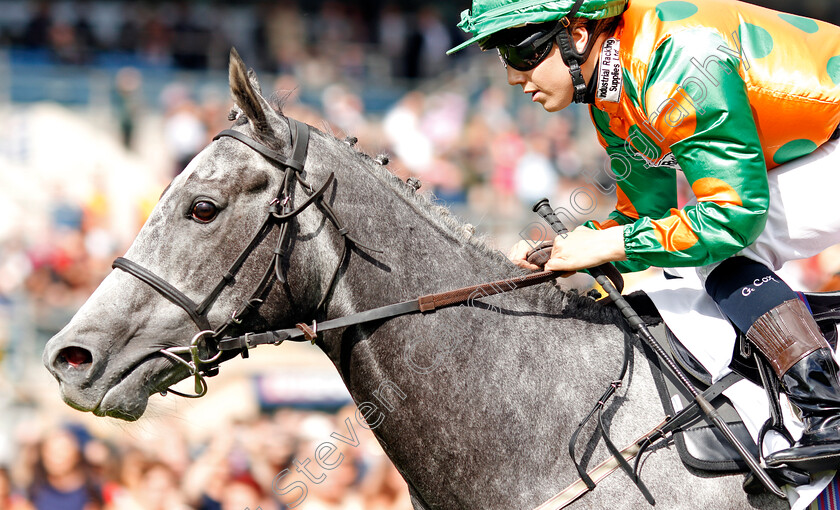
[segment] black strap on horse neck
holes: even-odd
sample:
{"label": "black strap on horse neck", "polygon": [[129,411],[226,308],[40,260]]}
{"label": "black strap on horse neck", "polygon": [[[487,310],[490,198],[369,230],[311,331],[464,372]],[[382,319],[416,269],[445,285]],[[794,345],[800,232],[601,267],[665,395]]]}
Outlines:
{"label": "black strap on horse neck", "polygon": [[[575,452],[578,437],[587,423],[597,416],[597,426],[607,448],[614,457],[619,465],[637,486],[651,505],[655,505],[654,499],[640,478],[639,471],[643,454],[648,448],[658,441],[680,431],[685,426],[702,415],[702,411],[696,401],[689,401],[688,405],[674,416],[668,416],[665,421],[654,433],[647,436],[638,443],[639,449],[632,468],[610,438],[608,430],[603,420],[603,411],[608,401],[621,386],[629,366],[630,342],[625,340],[624,358],[618,378],[612,382],[605,392],[590,412],[579,424],[569,441],[569,454],[581,479],[585,484],[589,491],[594,490],[596,484],[577,460]],[[705,399],[712,401],[721,395],[724,391],[744,378],[733,371],[702,392]],[[656,356],[652,351],[645,349],[652,358],[656,361]]]}
{"label": "black strap on horse neck", "polygon": [[618,377],[612,381],[607,389],[587,416],[581,421],[571,437],[569,443],[569,454],[580,478],[590,491],[595,489],[596,484],[577,460],[575,450],[578,437],[583,428],[591,419],[597,415],[597,426],[607,448],[617,461],[619,465],[636,485],[650,505],[655,505],[655,501],[649,490],[630,464],[626,460],[610,438],[608,430],[603,420],[603,411],[607,403],[622,385],[629,367],[629,362],[632,346],[629,338],[625,338],[622,365]]}

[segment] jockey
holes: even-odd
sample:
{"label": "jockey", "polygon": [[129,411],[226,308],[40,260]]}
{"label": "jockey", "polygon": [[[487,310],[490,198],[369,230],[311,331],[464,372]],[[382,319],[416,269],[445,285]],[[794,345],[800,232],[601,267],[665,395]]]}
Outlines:
{"label": "jockey", "polygon": [[[805,425],[804,435],[793,447],[768,456],[769,466],[786,465],[811,472],[840,468],[840,386],[837,363],[805,303],[774,273],[785,261],[812,256],[840,241],[840,209],[833,206],[840,186],[840,27],[730,0],[473,0],[472,9],[463,12],[460,27],[473,36],[450,53],[477,42],[483,50],[497,49],[511,85],[519,86],[548,112],[560,111],[574,102],[588,104],[599,139],[609,155],[616,185],[617,207],[606,222],[591,222],[557,238],[546,270],[577,271],[611,261],[625,273],[651,267],[696,267],[712,299],[771,364]],[[677,209],[676,171],[683,172],[697,199],[682,209]],[[511,252],[510,258],[523,268],[538,269],[524,259],[533,244],[522,240]]]}

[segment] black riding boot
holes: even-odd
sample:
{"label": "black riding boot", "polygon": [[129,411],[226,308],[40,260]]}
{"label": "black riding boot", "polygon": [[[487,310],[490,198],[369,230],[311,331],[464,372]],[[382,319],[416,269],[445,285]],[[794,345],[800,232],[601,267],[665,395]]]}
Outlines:
{"label": "black riding boot", "polygon": [[802,438],[791,448],[769,455],[766,460],[768,467],[786,465],[792,468],[813,473],[840,467],[840,382],[838,378],[838,368],[830,349],[819,328],[803,303],[798,298],[786,302],[761,316],[747,332],[747,337],[765,356],[777,374],[790,401],[800,412],[800,417],[806,427]]}

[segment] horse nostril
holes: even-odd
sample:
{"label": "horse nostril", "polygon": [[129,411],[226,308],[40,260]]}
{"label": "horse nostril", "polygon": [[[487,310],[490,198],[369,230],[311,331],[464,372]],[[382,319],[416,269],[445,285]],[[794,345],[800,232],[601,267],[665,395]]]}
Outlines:
{"label": "horse nostril", "polygon": [[65,362],[73,368],[78,368],[84,365],[92,363],[92,355],[88,350],[78,347],[67,347],[58,352],[58,360]]}

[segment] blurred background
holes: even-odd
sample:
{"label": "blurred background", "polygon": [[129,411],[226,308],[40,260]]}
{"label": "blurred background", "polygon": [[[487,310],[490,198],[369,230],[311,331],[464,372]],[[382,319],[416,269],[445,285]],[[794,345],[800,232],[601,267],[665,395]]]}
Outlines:
{"label": "blurred background", "polygon": [[[39,362],[44,343],[64,325],[110,269],[111,261],[125,251],[167,184],[217,132],[228,127],[227,57],[232,45],[259,74],[264,90],[288,95],[284,112],[339,137],[356,136],[365,153],[391,155],[390,169],[401,177],[417,177],[427,192],[486,235],[490,245],[505,252],[532,219],[529,206],[544,195],[563,207],[581,185],[595,190],[606,163],[584,107],[549,115],[507,83],[497,58],[471,48],[451,58],[444,53],[464,36],[454,27],[468,2],[391,2],[386,0],[239,2],[45,2],[0,0],[0,309],[0,509],[282,509],[297,503],[272,491],[272,480],[285,469],[292,468],[279,487],[304,479],[291,462],[313,457],[316,446],[346,430],[344,419],[355,415],[352,403],[336,373],[318,349],[295,344],[257,351],[248,361],[232,360],[210,384],[210,394],[197,402],[154,396],[144,419],[133,424],[100,419],[71,410],[59,400],[57,385]],[[405,485],[372,436],[356,426],[362,444],[342,450],[347,459],[320,484],[308,483],[309,493],[298,509],[411,509]],[[786,267],[784,277],[801,290],[830,286],[840,259],[830,253]],[[838,23],[840,4],[830,0],[766,1],[762,5]],[[601,217],[611,210],[615,199],[594,191],[598,199],[578,221]],[[563,283],[586,290],[591,282],[578,276]],[[632,285],[656,272],[632,276]]]}

